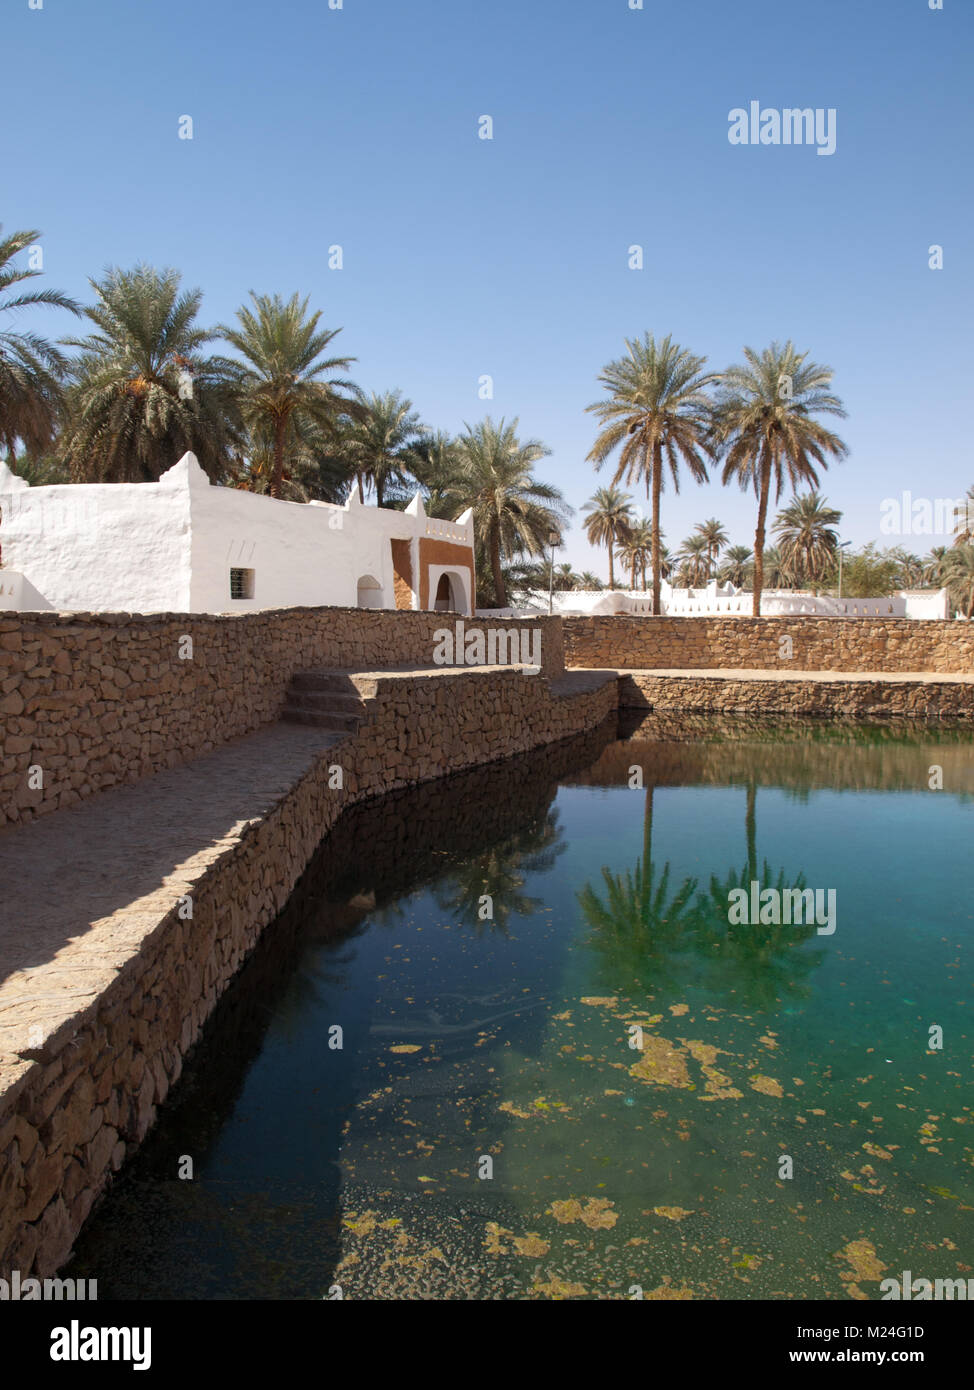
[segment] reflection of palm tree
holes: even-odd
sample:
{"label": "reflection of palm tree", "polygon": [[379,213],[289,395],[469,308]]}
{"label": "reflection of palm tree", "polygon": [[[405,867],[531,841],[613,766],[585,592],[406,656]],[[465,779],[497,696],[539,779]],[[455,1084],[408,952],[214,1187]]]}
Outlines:
{"label": "reflection of palm tree", "polygon": [[589,942],[602,956],[613,987],[628,988],[635,979],[646,985],[660,986],[670,974],[669,961],[687,942],[693,916],[689,905],[697,888],[697,880],[686,877],[671,897],[669,888],[670,864],[666,863],[657,881],[652,856],[653,785],[646,788],[642,855],[632,871],[615,875],[606,865],[601,869],[605,890],[604,901],[589,883],[577,895],[583,916],[596,931]]}
{"label": "reflection of palm tree", "polygon": [[789,881],[782,869],[775,878],[766,860],[758,871],[756,840],[756,783],[750,780],[747,787],[746,818],[747,862],[740,871],[730,871],[722,880],[712,875],[708,892],[701,894],[698,906],[698,945],[709,958],[730,969],[726,982],[750,1007],[771,1008],[781,996],[805,997],[809,991],[804,979],[824,959],[824,952],[797,952],[792,949],[816,933],[815,922],[796,925],[750,923],[746,926],[730,926],[728,908],[731,893],[738,889],[750,894],[750,884],[757,882],[761,893],[770,887],[780,895],[787,889],[804,890],[806,882],[803,873]]}
{"label": "reflection of palm tree", "polygon": [[[528,917],[544,906],[543,899],[530,896],[522,891],[530,874],[547,872],[567,847],[561,840],[562,831],[557,822],[557,812],[551,810],[545,818],[528,829],[490,845],[444,877],[433,889],[435,899],[440,909],[450,913],[459,924],[473,926],[479,936],[486,927],[506,936],[512,916]],[[491,897],[492,919],[481,920],[480,911],[483,896]]]}
{"label": "reflection of palm tree", "polygon": [[635,981],[652,988],[674,985],[681,963],[690,977],[689,958],[692,954],[706,964],[704,982],[710,990],[735,993],[736,1000],[757,1008],[772,1008],[779,997],[807,995],[806,977],[824,959],[824,952],[794,951],[794,947],[808,939],[816,931],[815,922],[801,926],[753,924],[743,928],[731,927],[728,916],[730,891],[758,882],[761,889],[805,888],[804,876],[789,880],[782,869],[775,878],[766,861],[759,872],[756,843],[756,783],[748,785],[746,817],[747,863],[722,879],[712,876],[708,890],[697,893],[697,880],[687,877],[671,895],[669,862],[657,879],[651,855],[653,787],[647,788],[642,855],[633,870],[620,875],[603,866],[604,897],[589,883],[578,896],[583,917],[596,930],[589,944],[602,956],[611,988],[626,989]]}

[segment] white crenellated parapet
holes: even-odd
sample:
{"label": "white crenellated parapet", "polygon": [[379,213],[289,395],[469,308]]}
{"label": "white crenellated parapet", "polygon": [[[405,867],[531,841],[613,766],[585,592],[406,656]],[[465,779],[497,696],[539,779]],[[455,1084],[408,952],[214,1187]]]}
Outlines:
{"label": "white crenellated parapet", "polygon": [[[346,504],[293,502],[212,484],[192,453],[187,453],[155,483],[54,485],[32,488],[0,462],[0,574],[21,575],[0,598],[3,607],[52,607],[62,611],[237,612],[296,606],[396,607],[406,578],[413,608],[433,604],[438,584],[449,585],[448,605],[471,612],[474,541],[472,512],[444,523],[428,517],[418,492],[404,511],[363,505],[354,486]],[[441,552],[434,566],[422,543],[445,539],[469,552],[457,559]],[[397,574],[395,554],[402,553],[399,543],[407,543],[411,564]]]}
{"label": "white crenellated parapet", "polygon": [[[844,598],[791,591],[763,591],[761,601],[761,616],[870,617],[907,617],[913,619],[944,619],[950,617],[950,602],[947,590],[904,592],[880,598]],[[664,580],[661,585],[661,616],[752,617],[752,593],[713,582],[702,590],[674,589]],[[552,597],[553,612],[567,616],[652,616],[652,595],[639,590],[557,591]],[[521,612],[548,612],[548,595],[538,592],[531,595]]]}

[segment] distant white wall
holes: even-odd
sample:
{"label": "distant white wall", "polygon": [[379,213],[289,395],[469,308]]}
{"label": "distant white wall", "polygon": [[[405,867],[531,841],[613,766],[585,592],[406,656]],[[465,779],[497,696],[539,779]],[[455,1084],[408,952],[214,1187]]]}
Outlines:
{"label": "distant white wall", "polygon": [[[794,591],[764,590],[761,600],[761,616],[781,616],[796,615],[846,617],[870,617],[891,616],[918,619],[945,619],[951,615],[947,590],[932,592],[903,592],[880,598],[838,598]],[[672,588],[666,580],[661,583],[661,611],[663,616],[752,616],[752,593],[712,582],[705,588],[691,590]],[[639,591],[557,591],[553,596],[553,612],[565,615],[612,615],[646,616],[652,613],[652,594]],[[548,612],[548,594],[534,593],[522,608],[509,612],[528,613]]]}

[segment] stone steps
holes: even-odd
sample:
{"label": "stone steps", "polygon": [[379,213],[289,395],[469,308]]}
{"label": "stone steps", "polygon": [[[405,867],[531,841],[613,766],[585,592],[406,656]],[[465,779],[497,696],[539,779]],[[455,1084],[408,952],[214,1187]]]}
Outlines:
{"label": "stone steps", "polygon": [[332,691],[338,693],[354,692],[355,688],[348,674],[341,672],[322,670],[324,671],[307,671],[294,673],[291,680],[291,689],[297,691]]}
{"label": "stone steps", "polygon": [[338,733],[356,733],[365,715],[365,706],[357,689],[347,675],[329,671],[295,672],[286,694],[281,719],[285,722],[312,726]]}

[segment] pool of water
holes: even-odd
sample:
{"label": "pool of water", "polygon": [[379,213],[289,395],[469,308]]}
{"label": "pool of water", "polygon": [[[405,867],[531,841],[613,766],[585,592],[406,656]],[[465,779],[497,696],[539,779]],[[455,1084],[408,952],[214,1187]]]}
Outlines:
{"label": "pool of water", "polygon": [[[974,1136],[972,1098],[974,735],[956,729],[652,717],[621,732],[614,729],[353,809],[328,841],[212,1018],[153,1132],[82,1233],[70,1274],[98,1279],[100,1297],[155,1298],[878,1298],[885,1277],[959,1278],[974,1274]],[[773,914],[787,888],[819,890],[822,916],[805,925],[727,920],[738,887]]]}

